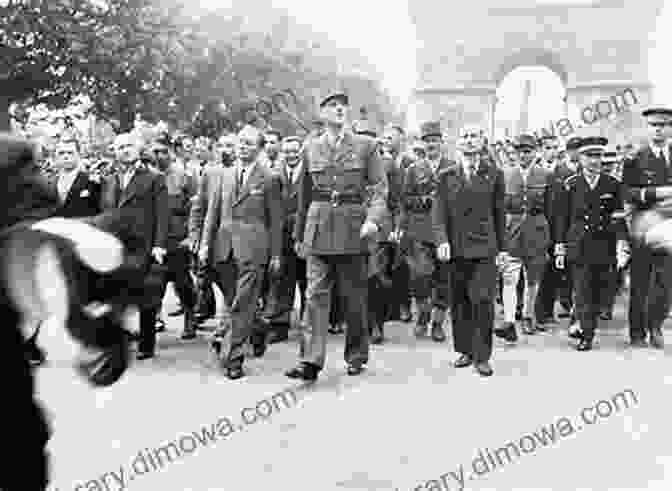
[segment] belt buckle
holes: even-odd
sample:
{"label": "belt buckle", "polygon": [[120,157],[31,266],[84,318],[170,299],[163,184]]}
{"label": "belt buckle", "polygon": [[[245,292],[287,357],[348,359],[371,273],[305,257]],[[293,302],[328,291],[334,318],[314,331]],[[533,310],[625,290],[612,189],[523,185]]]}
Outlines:
{"label": "belt buckle", "polygon": [[340,192],[334,190],[334,191],[331,192],[331,201],[332,207],[336,207],[339,205],[339,201],[341,194]]}

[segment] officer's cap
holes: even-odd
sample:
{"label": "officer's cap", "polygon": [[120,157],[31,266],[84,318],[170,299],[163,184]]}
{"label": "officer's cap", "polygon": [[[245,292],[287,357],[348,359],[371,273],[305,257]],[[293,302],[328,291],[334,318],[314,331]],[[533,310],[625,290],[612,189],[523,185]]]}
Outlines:
{"label": "officer's cap", "polygon": [[377,133],[373,125],[370,121],[366,120],[361,120],[353,122],[353,130],[356,134],[369,136],[373,138],[377,138]]}
{"label": "officer's cap", "polygon": [[519,136],[514,140],[513,144],[516,149],[520,149],[525,148],[535,149],[537,145],[536,146],[537,140],[531,135],[524,134]]}
{"label": "officer's cap", "polygon": [[297,143],[301,144],[302,143],[302,139],[300,137],[293,135],[292,136],[288,136],[284,138],[282,142],[285,143]]}
{"label": "officer's cap", "polygon": [[565,146],[567,151],[574,151],[578,150],[581,144],[582,138],[576,136],[571,138],[567,141]]}
{"label": "officer's cap", "polygon": [[663,107],[659,106],[657,107],[650,107],[646,109],[642,112],[642,117],[653,117],[657,116],[667,118],[672,118],[672,108]]}
{"label": "officer's cap", "polygon": [[280,140],[282,139],[282,135],[279,130],[272,128],[268,128],[264,130],[264,135],[274,135]]}
{"label": "officer's cap", "polygon": [[441,123],[438,121],[430,121],[422,124],[420,129],[421,131],[421,139],[424,140],[429,137],[436,136],[442,137],[441,127]]}
{"label": "officer's cap", "polygon": [[399,133],[399,134],[404,135],[405,133],[404,129],[399,125],[397,124],[388,124],[385,126],[385,130],[392,129],[393,129]]}
{"label": "officer's cap", "polygon": [[617,164],[619,160],[619,156],[617,152],[613,151],[605,151],[602,156],[602,164],[606,166],[609,166]]}
{"label": "officer's cap", "polygon": [[345,105],[349,105],[349,98],[347,93],[345,90],[336,88],[330,88],[322,93],[319,104],[320,108],[324,107],[330,100],[335,99],[340,99]]}
{"label": "officer's cap", "polygon": [[606,145],[608,144],[608,139],[603,137],[586,137],[581,139],[581,142],[578,151],[583,154],[592,153],[604,153]]}

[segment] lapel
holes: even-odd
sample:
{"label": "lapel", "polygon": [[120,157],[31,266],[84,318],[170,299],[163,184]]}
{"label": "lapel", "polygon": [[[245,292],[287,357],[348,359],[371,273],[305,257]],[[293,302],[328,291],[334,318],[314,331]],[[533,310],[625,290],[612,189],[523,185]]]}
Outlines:
{"label": "lapel", "polygon": [[[506,193],[516,194],[521,191],[524,185],[522,174],[522,171],[518,165],[510,170],[507,181],[506,186]],[[529,181],[529,175],[528,178]]]}
{"label": "lapel", "polygon": [[[139,191],[143,189],[143,183],[145,175],[148,171],[141,167],[137,167],[129,183],[126,188],[122,190],[120,199],[119,200],[119,207],[123,206],[124,204],[128,202],[139,193]],[[118,183],[121,184],[123,174],[118,175]]]}
{"label": "lapel", "polygon": [[79,171],[68,192],[64,200],[64,204],[68,204],[74,197],[78,196],[81,191],[86,188],[87,184],[87,177],[83,172]]}
{"label": "lapel", "polygon": [[[254,165],[250,175],[246,177],[245,182],[240,190],[239,189],[237,195],[234,200],[233,206],[235,206],[242,202],[250,193],[255,184],[258,182],[259,178],[263,171],[262,164],[261,162],[257,161]],[[234,172],[236,181],[236,188],[238,177],[237,172]]]}
{"label": "lapel", "polygon": [[352,133],[348,130],[346,130],[342,140],[334,152],[333,159],[335,163],[340,163],[344,160],[349,158],[350,154],[352,154],[354,145],[353,142],[353,137]]}

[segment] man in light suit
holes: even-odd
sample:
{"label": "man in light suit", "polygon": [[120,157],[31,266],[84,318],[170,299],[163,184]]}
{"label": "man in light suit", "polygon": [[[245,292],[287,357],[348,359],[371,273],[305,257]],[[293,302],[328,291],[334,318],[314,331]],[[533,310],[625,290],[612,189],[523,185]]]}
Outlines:
{"label": "man in light suit", "polygon": [[225,337],[229,340],[228,354],[222,356],[221,361],[227,377],[236,380],[244,376],[243,368],[246,341],[251,340],[257,355],[264,354],[265,336],[254,330],[253,326],[264,275],[264,268],[268,267],[270,274],[277,275],[280,271],[282,247],[282,224],[284,216],[281,192],[281,184],[276,174],[257,161],[264,141],[261,132],[252,126],[246,126],[239,133],[238,159],[232,167],[218,169],[219,178],[213,179],[209,203],[203,224],[203,231],[200,243],[199,259],[214,265],[220,283],[235,281],[235,291],[231,304],[230,330],[220,330],[214,349],[220,348]]}
{"label": "man in light suit", "polygon": [[109,226],[106,230],[118,237],[125,244],[127,251],[126,263],[136,277],[134,281],[129,281],[129,288],[133,289],[138,299],[140,314],[140,341],[138,347],[138,359],[154,358],[156,343],[155,320],[162,301],[153,289],[147,283],[153,263],[163,264],[166,253],[168,222],[168,196],[164,175],[149,169],[139,160],[143,144],[135,134],[120,134],[115,141],[115,148],[118,160],[122,167],[122,172],[109,177],[103,182],[102,189],[101,208],[108,218]]}

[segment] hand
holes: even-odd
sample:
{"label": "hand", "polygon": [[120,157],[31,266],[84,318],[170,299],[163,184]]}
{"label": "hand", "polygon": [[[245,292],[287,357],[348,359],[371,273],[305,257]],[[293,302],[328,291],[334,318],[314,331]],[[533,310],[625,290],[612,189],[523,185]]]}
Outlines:
{"label": "hand", "polygon": [[362,239],[373,238],[378,231],[378,226],[373,222],[368,220],[361,226],[360,236]]}
{"label": "hand", "polygon": [[501,269],[506,262],[506,261],[508,257],[508,253],[503,251],[497,254],[496,259],[496,264],[497,268]]}
{"label": "hand", "polygon": [[564,270],[565,268],[565,255],[563,254],[559,254],[561,255],[556,255],[555,260],[555,265],[556,269],[560,270]]}
{"label": "hand", "polygon": [[209,252],[207,248],[203,247],[198,251],[198,256],[199,264],[202,266],[208,264],[209,256]]}
{"label": "hand", "polygon": [[167,251],[163,248],[159,247],[154,247],[152,250],[152,255],[156,261],[160,264],[163,264],[164,262]]}
{"label": "hand", "polygon": [[268,271],[271,276],[277,276],[280,274],[281,270],[281,258],[278,256],[273,256],[270,261],[268,267]]}
{"label": "hand", "polygon": [[296,242],[295,246],[294,247],[296,253],[298,257],[305,260],[307,255],[306,252],[307,252],[305,247],[303,243],[301,242]]}
{"label": "hand", "polygon": [[180,247],[189,251],[189,252],[193,252],[194,250],[194,245],[193,241],[189,238],[186,238],[180,242],[179,245]]}
{"label": "hand", "polygon": [[389,236],[389,240],[393,242],[400,242],[404,234],[403,230],[399,228],[397,228],[391,232]]}
{"label": "hand", "polygon": [[629,253],[628,249],[627,242],[623,240],[619,240],[617,243],[617,253],[616,251],[617,267],[618,269],[622,269],[626,265],[629,258]]}
{"label": "hand", "polygon": [[451,249],[450,244],[447,242],[439,245],[437,249],[437,256],[440,261],[445,262],[449,261],[451,257]]}

